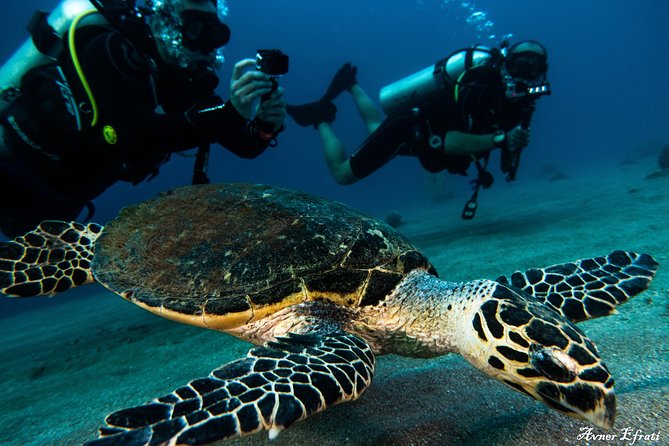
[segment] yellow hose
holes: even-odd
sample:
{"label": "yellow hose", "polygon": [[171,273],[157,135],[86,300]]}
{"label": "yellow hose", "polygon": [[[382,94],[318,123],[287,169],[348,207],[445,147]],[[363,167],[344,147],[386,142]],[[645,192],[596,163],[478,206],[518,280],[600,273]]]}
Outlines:
{"label": "yellow hose", "polygon": [[98,118],[98,110],[97,103],[80,64],[75,45],[75,32],[78,24],[83,18],[93,13],[98,12],[94,9],[85,11],[77,16],[70,25],[68,39],[68,43],[73,64],[88,97],[91,105],[93,116],[91,124],[91,128],[97,124]]}
{"label": "yellow hose", "polygon": [[460,83],[462,79],[467,72],[469,70],[466,70],[462,72],[458,78],[455,84],[454,92],[454,96],[455,102],[457,102],[459,98]]}

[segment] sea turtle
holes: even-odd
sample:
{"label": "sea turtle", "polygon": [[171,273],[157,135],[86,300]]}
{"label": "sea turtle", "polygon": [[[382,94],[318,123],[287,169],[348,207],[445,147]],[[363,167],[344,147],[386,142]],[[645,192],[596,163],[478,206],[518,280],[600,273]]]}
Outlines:
{"label": "sea turtle", "polygon": [[304,193],[262,185],[220,184],[182,187],[126,208],[104,228],[100,225],[47,221],[27,234],[0,245],[0,291],[11,296],[50,295],[96,281],[131,302],[155,314],[180,322],[225,332],[255,344],[246,357],[223,366],[165,396],[139,406],[111,413],[91,445],[203,444],[268,429],[271,438],[290,425],[328,407],[358,398],[372,382],[376,355],[389,353],[426,358],[456,352],[489,376],[563,413],[610,428],[615,416],[614,381],[592,342],[572,323],[613,313],[616,305],[647,289],[658,265],[649,255],[615,251],[605,256],[520,272],[493,280],[453,283],[438,279],[435,269],[410,241],[390,227],[345,205]]}

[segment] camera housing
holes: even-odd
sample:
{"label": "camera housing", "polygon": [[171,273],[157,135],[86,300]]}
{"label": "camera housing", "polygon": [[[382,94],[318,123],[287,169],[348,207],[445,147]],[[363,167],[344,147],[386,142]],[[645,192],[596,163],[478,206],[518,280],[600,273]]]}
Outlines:
{"label": "camera housing", "polygon": [[277,77],[284,75],[288,72],[289,66],[289,57],[279,49],[266,49],[264,50],[258,50],[256,57],[256,66],[257,70],[270,76]]}
{"label": "camera housing", "polygon": [[506,86],[505,92],[507,99],[512,99],[537,98],[544,95],[549,95],[551,94],[549,82],[544,80],[534,82],[520,81],[509,77],[505,82]]}

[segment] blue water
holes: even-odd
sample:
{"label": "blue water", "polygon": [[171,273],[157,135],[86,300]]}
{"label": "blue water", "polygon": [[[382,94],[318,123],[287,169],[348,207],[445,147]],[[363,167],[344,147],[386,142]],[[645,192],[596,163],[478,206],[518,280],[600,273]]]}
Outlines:
{"label": "blue water", "polygon": [[[617,162],[640,144],[668,144],[667,107],[669,100],[669,39],[666,31],[669,3],[663,0],[628,1],[610,0],[539,2],[528,0],[480,0],[468,2],[445,0],[351,0],[329,1],[297,0],[229,0],[229,22],[233,35],[226,49],[226,63],[221,72],[220,95],[227,97],[230,72],[235,61],[255,55],[256,48],[280,48],[291,57],[290,73],[281,80],[289,103],[308,102],[320,97],[332,76],[342,63],[350,61],[358,66],[359,80],[374,99],[382,87],[432,63],[459,48],[477,43],[497,43],[504,34],[513,34],[512,40],[537,39],[547,47],[549,54],[549,76],[554,94],[540,99],[532,122],[533,142],[525,151],[519,173],[519,185],[546,163],[554,163],[567,172]],[[279,145],[254,160],[243,160],[215,147],[209,168],[212,182],[247,181],[291,187],[330,197],[382,217],[388,210],[430,205],[425,172],[414,158],[396,159],[372,176],[352,186],[338,186],[331,178],[324,163],[318,134],[312,128],[301,128],[288,119]],[[135,187],[118,183],[97,200],[96,220],[103,223],[113,217],[123,205],[153,196],[158,191],[190,183],[193,159],[174,156],[158,178]],[[25,26],[34,8],[51,9],[56,1],[12,2],[0,16],[0,60],[5,60],[26,37]],[[335,128],[351,153],[366,134],[350,98],[343,94],[335,103],[339,109]],[[448,184],[467,198],[467,177],[448,178]],[[492,173],[497,177],[496,188],[505,182],[493,157]],[[485,22],[471,23],[472,13],[485,13]],[[14,306],[3,299],[0,306],[5,312]]]}

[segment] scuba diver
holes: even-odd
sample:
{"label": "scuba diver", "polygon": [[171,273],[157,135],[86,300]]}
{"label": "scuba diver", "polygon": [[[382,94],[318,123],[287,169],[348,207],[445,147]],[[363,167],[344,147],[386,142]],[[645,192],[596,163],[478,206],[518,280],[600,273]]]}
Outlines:
{"label": "scuba diver", "polygon": [[[462,219],[472,219],[476,211],[479,187],[489,188],[494,179],[486,168],[492,149],[502,149],[502,169],[510,182],[515,179],[521,151],[530,141],[529,125],[536,98],[551,92],[547,80],[547,51],[537,41],[521,41],[511,47],[505,40],[499,48],[490,48],[479,45],[457,51],[433,65],[383,88],[380,93],[380,105],[388,117],[384,117],[356,80],[357,68],[349,63],[341,66],[321,100],[306,104],[286,107],[288,113],[300,126],[312,126],[320,132],[327,166],[338,184],[352,184],[374,172],[397,155],[416,156],[423,167],[433,173],[445,170],[453,174],[465,175],[473,162],[479,174],[474,183],[474,193],[462,213]],[[369,133],[368,137],[353,155],[348,156],[342,143],[331,126],[337,110],[332,101],[344,90],[351,94]]]}
{"label": "scuba diver", "polygon": [[9,237],[20,234],[46,219],[73,220],[87,206],[90,219],[94,210],[91,201],[119,180],[135,184],[153,177],[173,153],[198,147],[193,183],[207,182],[206,169],[210,143],[218,143],[242,158],[254,158],[275,143],[285,118],[283,93],[271,76],[254,69],[255,59],[244,59],[233,66],[229,101],[222,100],[214,91],[220,80],[215,71],[222,63],[222,47],[229,41],[230,31],[222,20],[228,10],[223,0],[147,0],[140,5],[134,0],[65,0],[50,14],[37,12],[28,27],[32,37],[0,68],[0,188],[3,192],[0,215],[0,230]]}

